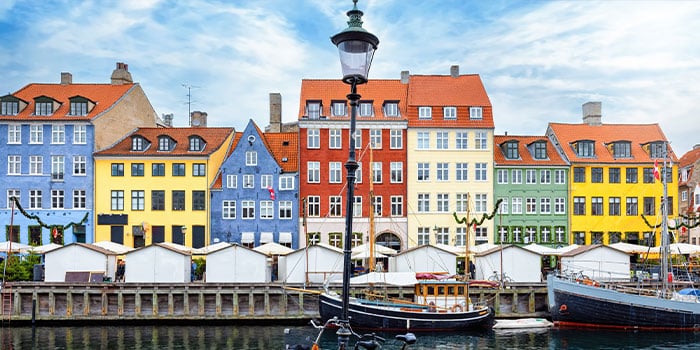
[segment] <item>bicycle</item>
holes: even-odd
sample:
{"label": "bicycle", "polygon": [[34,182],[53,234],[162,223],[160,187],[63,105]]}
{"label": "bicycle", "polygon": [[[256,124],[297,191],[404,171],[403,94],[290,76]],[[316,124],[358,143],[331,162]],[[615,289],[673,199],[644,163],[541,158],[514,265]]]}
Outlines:
{"label": "bicycle", "polygon": [[[373,350],[381,348],[386,339],[377,335],[376,333],[360,334],[354,332],[346,322],[342,322],[336,316],[322,325],[317,325],[312,319],[310,322],[313,327],[319,330],[319,333],[310,345],[304,344],[293,344],[295,345],[286,344],[286,350],[320,350],[320,340],[325,330],[329,328],[339,328],[343,327],[349,331],[349,335],[357,338],[353,350],[363,349],[368,350]],[[410,345],[414,344],[417,339],[413,333],[408,333],[404,334],[395,335],[395,338],[403,343],[401,350],[405,349]],[[349,349],[349,347],[339,344],[339,350]],[[286,328],[285,333],[289,332]]]}
{"label": "bicycle", "polygon": [[493,271],[492,275],[488,277],[488,281],[497,282],[501,288],[502,287],[506,284],[504,283],[509,283],[513,282],[513,279],[504,272],[502,273],[497,272],[499,271]]}

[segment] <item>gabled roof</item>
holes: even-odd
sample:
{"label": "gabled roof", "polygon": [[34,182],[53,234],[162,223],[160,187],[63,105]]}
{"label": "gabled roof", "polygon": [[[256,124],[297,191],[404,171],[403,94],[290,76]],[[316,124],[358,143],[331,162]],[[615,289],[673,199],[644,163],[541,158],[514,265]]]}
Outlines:
{"label": "gabled roof", "polygon": [[[213,153],[223,146],[227,138],[234,132],[234,128],[212,127],[185,127],[183,128],[139,128],[125,137],[112,147],[95,153],[95,156],[118,156],[141,157],[161,157],[184,156],[207,156]],[[176,144],[172,151],[158,151],[158,141],[160,136],[166,136],[171,138]],[[202,138],[206,145],[202,151],[189,151],[189,138],[192,136],[198,136]],[[144,151],[132,151],[132,137],[142,137],[150,142],[150,146],[145,148]]]}
{"label": "gabled roof", "polygon": [[271,153],[284,172],[289,173],[293,173],[298,172],[299,153],[298,144],[299,132],[286,132],[284,133],[269,133],[263,134]]}
{"label": "gabled roof", "polygon": [[[11,95],[29,103],[28,106],[14,116],[10,116],[0,115],[0,120],[20,120],[24,121],[39,120],[91,120],[111,108],[137,84],[132,83],[119,85],[107,84],[43,84],[33,83],[26,86]],[[53,99],[61,103],[60,107],[50,116],[37,116],[33,115],[35,110],[34,99],[41,96],[45,96]],[[70,108],[70,98],[78,95],[87,99],[95,103],[94,108],[85,116],[69,116]]]}
{"label": "gabled roof", "polygon": [[[655,161],[642,147],[651,142],[668,141],[658,124],[607,124],[597,125],[579,124],[549,123],[549,127],[552,131],[566,156],[571,163],[646,163]],[[608,150],[606,146],[619,141],[629,141],[631,145],[631,158],[614,158],[612,151]],[[578,157],[572,145],[576,142],[589,139],[595,143],[595,157]],[[677,158],[671,149],[669,153],[671,161],[677,162]]]}
{"label": "gabled roof", "polygon": [[595,244],[591,245],[583,245],[576,248],[568,251],[561,254],[561,257],[569,257],[576,256],[585,252],[591,251],[597,249],[607,249],[619,252],[624,254],[628,254],[627,253],[617,248],[606,245],[600,244]]}
{"label": "gabled roof", "polygon": [[491,106],[491,103],[479,75],[476,74],[453,76],[447,75],[411,75],[409,84],[408,101],[410,106]]}
{"label": "gabled roof", "polygon": [[[542,166],[564,166],[568,165],[567,160],[563,159],[550,141],[546,136],[522,136],[500,135],[494,135],[494,160],[496,166],[510,165],[525,166],[523,165]],[[546,142],[547,159],[535,159],[532,152],[527,147],[536,142]],[[518,145],[519,159],[506,159],[503,144],[509,141],[517,141]]]}
{"label": "gabled roof", "polygon": [[700,147],[697,147],[687,152],[681,157],[679,162],[680,162],[679,166],[682,167],[692,166],[697,163],[700,159]]}

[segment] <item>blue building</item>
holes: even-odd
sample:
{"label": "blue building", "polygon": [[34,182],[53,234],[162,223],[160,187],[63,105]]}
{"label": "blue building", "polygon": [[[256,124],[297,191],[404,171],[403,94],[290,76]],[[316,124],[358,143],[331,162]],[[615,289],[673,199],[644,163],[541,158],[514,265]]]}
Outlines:
{"label": "blue building", "polygon": [[0,194],[0,219],[5,234],[0,237],[0,241],[10,241],[33,245],[41,245],[50,243],[65,244],[76,242],[92,243],[94,239],[94,214],[93,210],[94,176],[92,155],[94,151],[111,145],[137,126],[156,126],[157,116],[139,84],[134,84],[126,64],[119,62],[112,74],[110,84],[74,84],[70,73],[61,73],[61,81],[57,84],[30,84],[13,93],[0,97]]}
{"label": "blue building", "polygon": [[263,133],[251,119],[242,133],[237,133],[235,143],[231,153],[223,163],[212,190],[211,209],[212,242],[236,242],[251,248],[270,242],[275,242],[295,249],[299,247],[298,226],[299,211],[298,148],[298,132]]}

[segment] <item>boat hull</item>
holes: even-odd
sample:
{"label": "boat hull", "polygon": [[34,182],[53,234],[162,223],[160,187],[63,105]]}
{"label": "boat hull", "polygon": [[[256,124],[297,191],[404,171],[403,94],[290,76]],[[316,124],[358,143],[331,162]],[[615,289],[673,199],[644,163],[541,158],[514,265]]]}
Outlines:
{"label": "boat hull", "polygon": [[550,275],[547,281],[550,315],[556,326],[564,326],[631,329],[669,330],[700,330],[700,303],[665,299],[656,297],[625,293],[602,287],[590,286],[566,279]]}
{"label": "boat hull", "polygon": [[[405,311],[397,307],[388,308],[372,304],[364,304],[354,300],[350,302],[348,309],[351,327],[358,329],[369,329],[387,331],[410,331],[414,332],[423,331],[447,331],[474,330],[488,328],[493,324],[494,314],[492,308],[486,307],[472,311],[452,312]],[[319,297],[319,311],[323,322],[334,317],[341,318],[342,304],[340,297],[323,293]]]}

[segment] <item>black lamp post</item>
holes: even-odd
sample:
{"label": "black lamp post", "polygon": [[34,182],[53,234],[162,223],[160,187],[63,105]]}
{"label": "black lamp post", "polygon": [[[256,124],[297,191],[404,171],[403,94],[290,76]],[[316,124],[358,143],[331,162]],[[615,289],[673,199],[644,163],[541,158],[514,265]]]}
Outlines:
{"label": "black lamp post", "polygon": [[353,9],[347,12],[349,19],[347,28],[332,37],[331,41],[338,47],[343,75],[342,81],[351,86],[351,92],[347,95],[351,108],[349,146],[349,157],[345,165],[347,173],[346,224],[345,228],[344,251],[343,286],[342,297],[342,313],[340,321],[340,327],[337,332],[340,349],[344,349],[348,343],[350,334],[349,325],[349,297],[351,266],[351,247],[354,193],[354,185],[358,166],[355,153],[355,131],[357,107],[360,96],[357,92],[357,85],[366,83],[373,56],[379,42],[378,38],[361,27],[363,12],[357,9],[357,0],[353,0]]}

